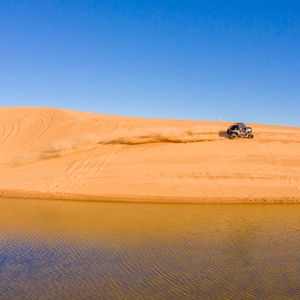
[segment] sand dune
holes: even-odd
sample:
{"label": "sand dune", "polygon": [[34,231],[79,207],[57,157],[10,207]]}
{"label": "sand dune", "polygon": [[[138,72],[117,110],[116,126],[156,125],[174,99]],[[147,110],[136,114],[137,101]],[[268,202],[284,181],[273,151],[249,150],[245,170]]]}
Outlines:
{"label": "sand dune", "polygon": [[5,197],[43,198],[51,199],[141,201],[192,202],[300,202],[300,128],[251,124],[255,132],[255,140],[229,140],[225,132],[229,124],[221,122],[186,121],[121,117],[45,108],[0,108],[0,196]]}

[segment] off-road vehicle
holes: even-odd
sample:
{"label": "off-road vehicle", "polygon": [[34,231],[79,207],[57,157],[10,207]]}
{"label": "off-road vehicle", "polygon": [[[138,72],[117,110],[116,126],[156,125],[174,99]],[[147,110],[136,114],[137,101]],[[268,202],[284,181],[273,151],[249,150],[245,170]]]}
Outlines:
{"label": "off-road vehicle", "polygon": [[235,123],[228,128],[227,132],[229,135],[231,139],[238,137],[253,139],[254,137],[254,135],[252,133],[252,129],[251,127],[247,127],[244,123]]}

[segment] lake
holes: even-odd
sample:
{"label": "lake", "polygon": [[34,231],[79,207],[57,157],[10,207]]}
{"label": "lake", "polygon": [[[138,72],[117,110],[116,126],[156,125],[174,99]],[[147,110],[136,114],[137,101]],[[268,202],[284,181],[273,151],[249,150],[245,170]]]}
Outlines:
{"label": "lake", "polygon": [[0,199],[0,299],[180,299],[300,299],[300,205],[215,205],[110,203],[4,199]]}

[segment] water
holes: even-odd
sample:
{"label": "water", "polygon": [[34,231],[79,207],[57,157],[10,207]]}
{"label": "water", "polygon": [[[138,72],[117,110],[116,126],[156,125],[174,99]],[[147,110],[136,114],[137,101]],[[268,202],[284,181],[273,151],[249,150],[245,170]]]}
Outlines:
{"label": "water", "polygon": [[208,299],[300,299],[300,205],[196,205],[95,203],[0,199],[0,299]]}

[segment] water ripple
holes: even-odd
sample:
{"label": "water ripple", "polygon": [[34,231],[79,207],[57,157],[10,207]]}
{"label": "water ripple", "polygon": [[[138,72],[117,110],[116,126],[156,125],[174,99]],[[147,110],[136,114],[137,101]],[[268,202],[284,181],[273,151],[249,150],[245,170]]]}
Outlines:
{"label": "water ripple", "polygon": [[101,203],[91,203],[6,200],[0,200],[0,299],[183,299],[298,299],[300,294],[300,205],[180,205]]}

